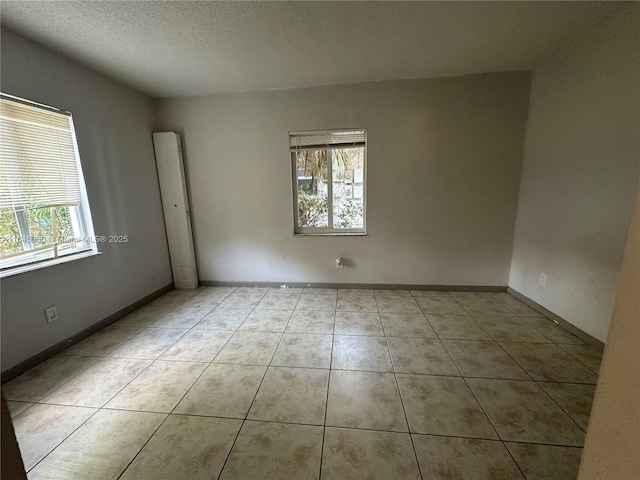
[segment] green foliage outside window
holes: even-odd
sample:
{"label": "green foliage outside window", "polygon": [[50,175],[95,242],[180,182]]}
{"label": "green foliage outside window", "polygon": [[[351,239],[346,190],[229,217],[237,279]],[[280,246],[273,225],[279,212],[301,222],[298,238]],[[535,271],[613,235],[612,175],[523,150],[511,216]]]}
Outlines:
{"label": "green foliage outside window", "polygon": [[[0,257],[25,251],[25,243],[33,248],[46,247],[57,242],[61,242],[74,236],[69,207],[65,206],[47,207],[27,208],[23,210],[28,232],[21,232],[19,226],[14,209],[9,207],[0,208]],[[52,216],[55,215],[55,232],[53,227]]]}

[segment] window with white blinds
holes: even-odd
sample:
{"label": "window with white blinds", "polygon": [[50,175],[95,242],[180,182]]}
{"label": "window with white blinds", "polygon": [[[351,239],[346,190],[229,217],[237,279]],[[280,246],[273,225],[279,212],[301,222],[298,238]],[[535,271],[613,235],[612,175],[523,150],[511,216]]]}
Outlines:
{"label": "window with white blinds", "polygon": [[88,236],[93,232],[75,136],[72,118],[70,113],[7,95],[0,94],[0,270],[5,271],[18,267],[88,250],[95,250],[95,245]]}
{"label": "window with white blinds", "polygon": [[293,189],[294,233],[308,235],[365,234],[366,206],[366,148],[367,132],[363,129],[346,129],[342,130],[289,132],[289,148],[291,157]]}

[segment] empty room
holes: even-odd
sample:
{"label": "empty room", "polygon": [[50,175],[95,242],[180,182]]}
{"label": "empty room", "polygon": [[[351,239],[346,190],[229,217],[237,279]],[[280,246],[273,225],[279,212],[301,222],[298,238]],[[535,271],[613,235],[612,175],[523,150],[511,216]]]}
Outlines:
{"label": "empty room", "polygon": [[168,1],[2,1],[0,57],[0,263],[3,480],[282,479],[636,480],[640,475],[640,2]]}

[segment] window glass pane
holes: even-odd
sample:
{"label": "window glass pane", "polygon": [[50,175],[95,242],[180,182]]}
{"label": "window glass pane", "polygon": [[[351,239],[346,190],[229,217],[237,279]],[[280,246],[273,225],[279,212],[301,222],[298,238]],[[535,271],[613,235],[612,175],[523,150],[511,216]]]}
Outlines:
{"label": "window glass pane", "polygon": [[7,267],[31,263],[46,259],[70,254],[90,247],[90,242],[82,236],[79,207],[75,206],[63,206],[34,208],[13,208],[5,207],[0,209],[0,266]]}
{"label": "window glass pane", "polygon": [[61,244],[66,243],[75,236],[71,221],[70,206],[58,206],[56,207],[46,207],[27,209],[24,212],[33,246],[33,248],[37,248],[52,245],[57,242]]}
{"label": "window glass pane", "polygon": [[334,149],[332,157],[333,213],[333,228],[362,228],[364,224],[364,149],[363,147]]}
{"label": "window glass pane", "polygon": [[16,216],[13,208],[9,207],[0,207],[0,257],[3,257],[21,252],[24,250]]}
{"label": "window glass pane", "polygon": [[41,208],[29,208],[24,210],[24,213],[28,227],[30,238],[34,249],[54,244],[54,238],[52,230],[51,212],[51,208],[47,207],[43,207]]}
{"label": "window glass pane", "polygon": [[298,211],[299,227],[329,227],[328,207],[328,179],[326,150],[302,150],[295,153],[296,157],[296,167]]}

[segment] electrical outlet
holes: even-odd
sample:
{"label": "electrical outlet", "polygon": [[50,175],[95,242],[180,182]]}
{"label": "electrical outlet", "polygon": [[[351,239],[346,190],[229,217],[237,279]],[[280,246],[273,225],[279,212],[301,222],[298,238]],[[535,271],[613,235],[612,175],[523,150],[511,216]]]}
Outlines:
{"label": "electrical outlet", "polygon": [[58,315],[57,310],[55,305],[52,306],[45,309],[45,316],[48,324],[55,321],[58,320]]}
{"label": "electrical outlet", "polygon": [[545,286],[546,286],[547,280],[547,274],[543,272],[541,273],[540,274],[539,281],[540,285]]}

